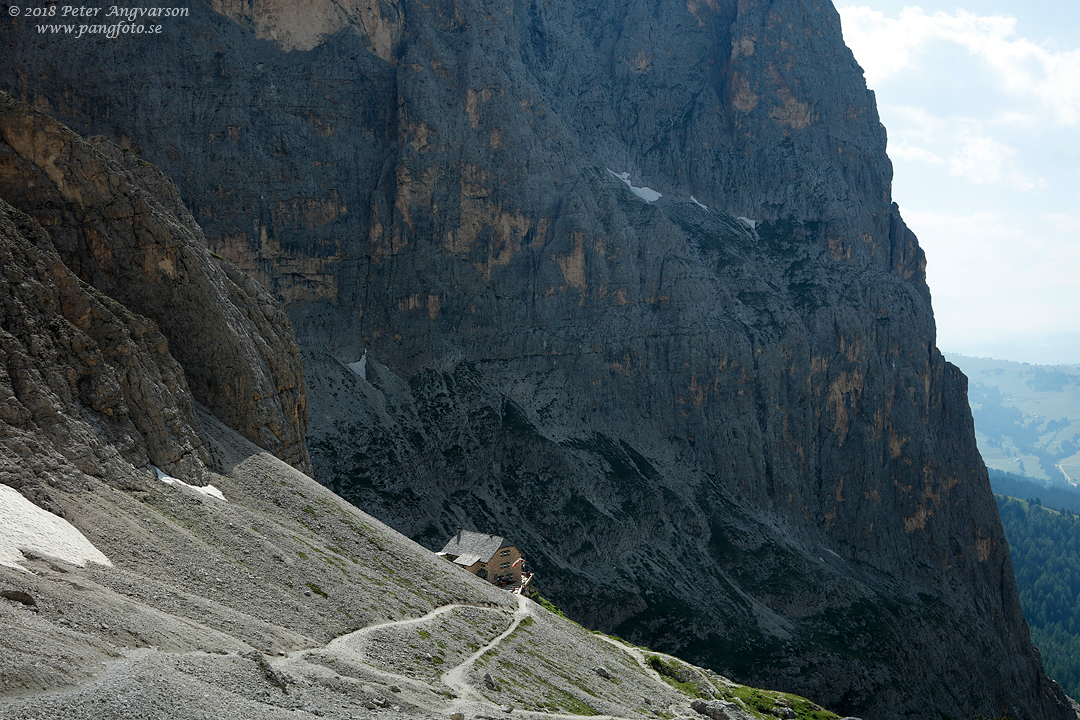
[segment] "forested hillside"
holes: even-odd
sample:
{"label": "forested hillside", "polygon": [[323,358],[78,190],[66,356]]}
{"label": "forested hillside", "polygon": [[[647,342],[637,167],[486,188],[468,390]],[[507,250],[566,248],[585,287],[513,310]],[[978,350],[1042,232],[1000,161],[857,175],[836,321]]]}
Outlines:
{"label": "forested hillside", "polygon": [[1080,613],[1077,608],[1080,597],[1080,520],[1075,512],[1068,510],[1053,510],[1042,506],[1038,499],[1020,500],[997,494],[998,505],[1010,548],[1023,611],[1030,625],[1032,640],[1041,652],[1046,672],[1061,684],[1066,693],[1075,698],[1080,696]]}
{"label": "forested hillside", "polygon": [[992,491],[997,495],[1003,495],[1015,498],[1039,498],[1042,506],[1059,510],[1066,509],[1076,513],[1080,513],[1080,492],[1070,486],[1048,485],[1043,481],[1037,481],[1027,477],[988,468]]}

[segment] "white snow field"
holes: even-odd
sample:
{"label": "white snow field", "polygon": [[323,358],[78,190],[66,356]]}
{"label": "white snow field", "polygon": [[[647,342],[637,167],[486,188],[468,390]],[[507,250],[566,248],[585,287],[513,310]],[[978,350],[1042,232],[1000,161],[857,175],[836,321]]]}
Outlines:
{"label": "white snow field", "polygon": [[28,572],[20,563],[26,559],[23,552],[52,557],[80,567],[91,561],[111,567],[112,563],[77,529],[65,520],[36,506],[11,487],[0,484],[0,565]]}
{"label": "white snow field", "polygon": [[662,194],[648,187],[637,187],[632,185],[629,172],[625,172],[620,174],[616,173],[607,167],[608,172],[625,183],[634,194],[646,201],[651,203],[662,197]]}

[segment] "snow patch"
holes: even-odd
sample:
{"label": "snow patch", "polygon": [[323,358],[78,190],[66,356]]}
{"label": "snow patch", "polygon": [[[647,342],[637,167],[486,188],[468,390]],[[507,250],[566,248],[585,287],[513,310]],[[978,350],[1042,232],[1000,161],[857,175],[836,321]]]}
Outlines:
{"label": "snow patch", "polygon": [[366,380],[366,360],[367,350],[365,349],[361,358],[356,362],[348,364],[347,367],[362,379]]}
{"label": "snow patch", "polygon": [[155,466],[152,466],[158,479],[165,483],[179,487],[184,487],[201,494],[227,502],[222,492],[213,485],[208,485],[204,487],[199,487],[191,485],[179,479],[169,476]]}
{"label": "snow patch", "polygon": [[653,202],[662,197],[662,194],[647,187],[637,187],[632,185],[629,172],[625,172],[620,174],[613,171],[607,167],[608,172],[625,183],[634,194],[648,202]]}
{"label": "snow patch", "polygon": [[111,567],[112,563],[76,528],[65,520],[36,506],[11,487],[0,484],[0,516],[3,520],[0,524],[0,565],[27,572],[31,572],[19,564],[26,559],[23,552],[52,557],[83,568],[88,561]]}
{"label": "snow patch", "polygon": [[690,200],[700,207],[708,211],[708,207],[699,201],[692,195],[691,194],[690,199]]}
{"label": "snow patch", "polygon": [[741,216],[736,219],[743,222],[751,229],[755,229],[757,221]]}

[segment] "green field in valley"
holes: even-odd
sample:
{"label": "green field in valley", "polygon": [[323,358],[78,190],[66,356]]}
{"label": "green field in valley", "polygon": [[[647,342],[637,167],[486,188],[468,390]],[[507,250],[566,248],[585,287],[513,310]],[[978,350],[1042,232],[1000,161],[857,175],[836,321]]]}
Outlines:
{"label": "green field in valley", "polygon": [[945,358],[960,368],[969,378],[969,400],[974,418],[978,447],[987,467],[1017,474],[1058,485],[1076,486],[1080,475],[1080,365],[1043,366],[945,353]]}

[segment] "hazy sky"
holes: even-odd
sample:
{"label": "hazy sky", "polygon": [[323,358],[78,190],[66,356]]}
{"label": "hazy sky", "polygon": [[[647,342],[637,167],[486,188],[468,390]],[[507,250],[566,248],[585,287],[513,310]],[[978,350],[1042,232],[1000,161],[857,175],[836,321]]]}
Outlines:
{"label": "hazy sky", "polygon": [[895,0],[837,1],[846,39],[876,95],[881,118],[889,133],[888,151],[894,165],[893,197],[926,253],[940,347],[947,351],[1037,363],[1080,363],[1080,3],[1076,0],[963,0],[914,3]]}

